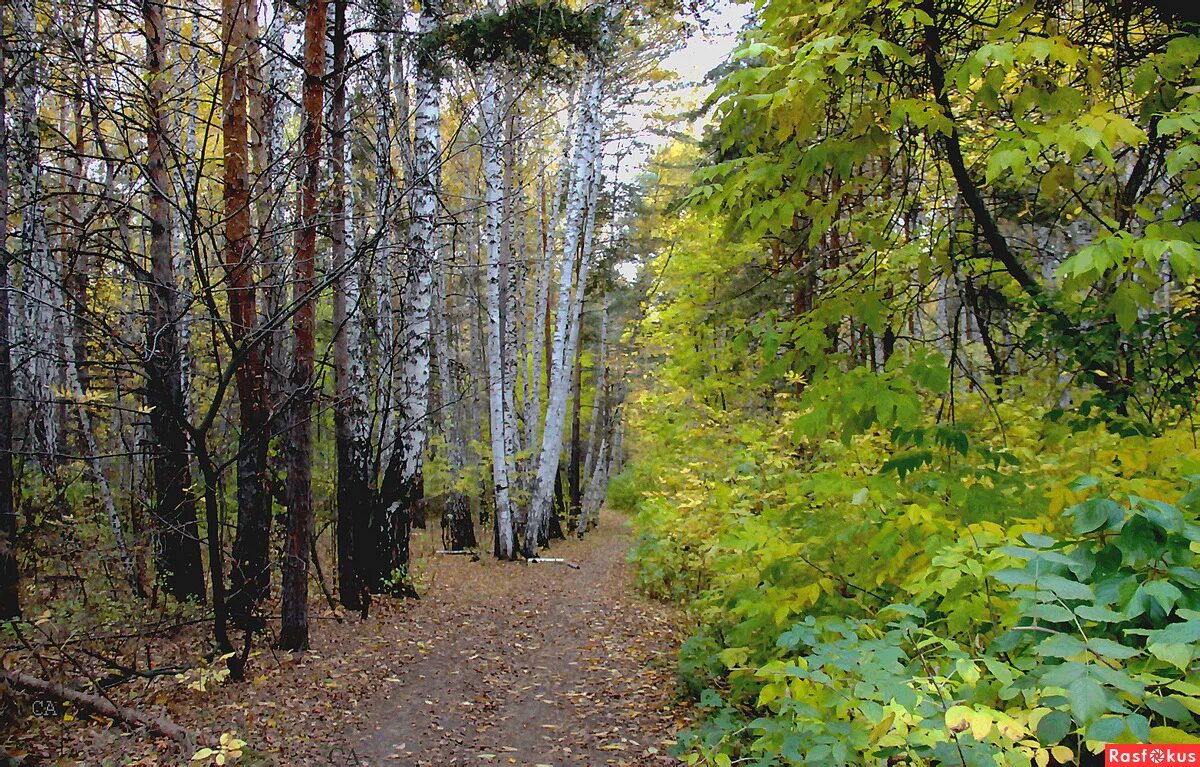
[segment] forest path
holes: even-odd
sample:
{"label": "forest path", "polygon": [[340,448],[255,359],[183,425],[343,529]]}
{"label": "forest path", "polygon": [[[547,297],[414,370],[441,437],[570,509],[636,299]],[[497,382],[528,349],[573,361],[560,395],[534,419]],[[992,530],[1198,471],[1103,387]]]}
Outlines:
{"label": "forest path", "polygon": [[678,617],[666,606],[640,599],[633,593],[626,557],[629,544],[628,520],[614,513],[604,513],[600,526],[583,541],[558,542],[547,554],[579,565],[500,563],[487,556],[475,563],[462,556],[432,556],[424,569],[426,598],[406,612],[395,640],[400,656],[397,666],[380,670],[393,685],[364,704],[360,726],[347,740],[362,764],[443,767],[486,764],[567,767],[626,765],[641,767],[680,763],[665,755],[680,715],[674,696],[674,653],[678,643]]}

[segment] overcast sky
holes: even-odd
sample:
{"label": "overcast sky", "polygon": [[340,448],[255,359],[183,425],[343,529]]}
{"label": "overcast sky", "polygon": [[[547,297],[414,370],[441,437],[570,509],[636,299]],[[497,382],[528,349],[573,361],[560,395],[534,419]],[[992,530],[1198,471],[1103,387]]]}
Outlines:
{"label": "overcast sky", "polygon": [[[653,114],[677,114],[696,108],[711,91],[712,85],[703,82],[704,76],[728,58],[736,46],[739,34],[751,9],[749,4],[718,0],[713,10],[704,14],[705,30],[695,30],[684,47],[665,58],[660,65],[662,69],[676,72],[680,77],[671,85],[664,83],[650,103],[633,109],[627,116],[627,124],[638,132],[638,146],[631,148],[627,141],[620,142],[621,146],[609,148],[619,154],[628,152],[621,161],[618,176],[622,181],[631,181],[637,178],[650,155],[668,142],[668,138],[650,131],[659,121],[653,118]],[[679,123],[671,126],[672,130],[698,132],[701,126],[697,123],[690,126]]]}

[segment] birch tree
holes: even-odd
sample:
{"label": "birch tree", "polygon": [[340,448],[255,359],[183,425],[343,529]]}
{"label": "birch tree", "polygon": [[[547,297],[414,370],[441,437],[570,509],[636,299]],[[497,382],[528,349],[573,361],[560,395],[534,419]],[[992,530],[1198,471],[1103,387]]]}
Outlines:
{"label": "birch tree", "polygon": [[539,534],[549,519],[562,446],[565,414],[570,386],[571,366],[578,337],[578,317],[581,310],[585,283],[584,269],[589,262],[586,252],[580,262],[580,275],[576,275],[575,256],[582,244],[587,214],[587,205],[599,156],[601,129],[601,91],[604,79],[604,72],[599,51],[589,55],[572,171],[568,196],[551,363],[551,375],[541,448],[523,550],[528,557],[536,554]]}
{"label": "birch tree", "polygon": [[339,599],[349,609],[364,610],[367,598],[359,553],[367,543],[370,507],[362,501],[370,496],[371,486],[367,381],[363,357],[361,285],[357,260],[349,260],[353,252],[353,200],[347,201],[351,158],[347,139],[349,131],[346,112],[348,43],[346,29],[346,0],[334,0],[333,85],[329,118],[331,137],[330,229],[333,270],[336,276],[333,304],[335,386],[334,418],[337,470],[336,510]]}
{"label": "birch tree", "polygon": [[[6,222],[0,229],[0,620],[20,617],[19,575],[15,546],[17,527],[17,516],[14,504],[13,423],[12,411],[13,395],[13,376],[11,356],[10,287],[10,265],[12,261],[7,244],[9,201],[9,159],[7,103],[7,88],[2,86],[7,83],[7,38],[0,34],[0,222]],[[6,14],[0,8],[0,26],[4,23]]]}
{"label": "birch tree", "polygon": [[[413,509],[421,497],[423,458],[427,439],[430,374],[430,318],[433,270],[438,257],[436,224],[440,149],[440,111],[435,52],[422,47],[418,53],[414,75],[414,119],[412,207],[406,275],[402,294],[403,328],[399,409],[395,446],[388,458],[375,504],[377,544],[383,545],[382,565],[374,576],[394,594],[415,595],[409,572],[409,538]],[[418,28],[419,41],[432,40],[439,12],[438,4],[430,0],[422,4]]]}
{"label": "birch tree", "polygon": [[497,105],[498,77],[490,68],[484,75],[479,105],[480,141],[483,158],[485,235],[487,339],[486,344],[489,427],[496,527],[495,556],[503,560],[516,557],[514,521],[510,498],[510,477],[507,426],[511,421],[506,413],[503,348],[505,333],[503,325],[501,243],[503,173],[502,162],[502,137]]}
{"label": "birch tree", "polygon": [[15,344],[24,353],[15,366],[26,371],[23,398],[28,404],[27,443],[34,453],[40,455],[47,466],[55,462],[61,424],[52,393],[61,380],[56,360],[61,360],[58,289],[60,282],[58,263],[51,256],[47,237],[42,187],[39,124],[39,36],[36,28],[34,0],[17,0],[13,5],[14,113],[16,158],[13,164],[16,198],[21,219],[19,259],[22,279],[20,295],[25,303]]}

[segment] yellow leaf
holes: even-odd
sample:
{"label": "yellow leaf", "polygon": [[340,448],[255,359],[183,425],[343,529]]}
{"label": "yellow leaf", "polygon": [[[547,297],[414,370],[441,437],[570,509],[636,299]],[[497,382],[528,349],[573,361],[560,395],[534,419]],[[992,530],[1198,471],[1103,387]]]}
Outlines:
{"label": "yellow leaf", "polygon": [[984,712],[972,712],[968,718],[972,734],[977,741],[983,741],[991,730],[993,725],[993,722],[990,716]]}
{"label": "yellow leaf", "polygon": [[1173,727],[1163,726],[1150,728],[1150,742],[1157,744],[1200,744],[1200,737],[1195,736]]}
{"label": "yellow leaf", "polygon": [[895,719],[895,712],[889,712],[887,716],[874,726],[869,736],[869,743],[874,744],[881,738],[890,731],[892,725]]}

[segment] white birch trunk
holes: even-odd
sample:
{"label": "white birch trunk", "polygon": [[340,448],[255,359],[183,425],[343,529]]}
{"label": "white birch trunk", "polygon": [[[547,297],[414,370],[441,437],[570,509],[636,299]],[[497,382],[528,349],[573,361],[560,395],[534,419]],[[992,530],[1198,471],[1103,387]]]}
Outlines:
{"label": "white birch trunk", "polygon": [[[520,324],[518,294],[518,265],[516,246],[514,239],[514,188],[515,154],[513,144],[516,120],[511,114],[495,116],[504,121],[503,171],[501,211],[502,221],[501,273],[502,277],[502,339],[501,357],[503,364],[503,410],[505,457],[508,464],[508,476],[514,484],[518,478],[516,458],[521,449],[516,418],[516,391],[518,344],[517,326]],[[503,101],[506,112],[511,112],[513,101],[507,97]]]}
{"label": "white birch trunk", "polygon": [[32,451],[49,459],[56,452],[60,427],[54,393],[59,380],[57,360],[61,351],[61,279],[59,265],[50,252],[41,187],[41,163],[38,124],[38,93],[39,53],[33,0],[17,0],[13,5],[14,12],[16,159],[13,169],[15,195],[21,215],[19,262],[21,266],[22,290],[17,292],[24,305],[16,330],[14,369],[26,371],[20,396],[29,402],[27,445]]}
{"label": "white birch trunk", "polygon": [[383,414],[380,429],[380,466],[389,466],[392,453],[398,446],[400,419],[391,413],[396,405],[398,352],[394,297],[392,220],[394,211],[394,177],[392,165],[392,65],[390,48],[392,19],[388,4],[382,0],[376,0],[374,18],[376,28],[376,49],[375,118],[376,228],[374,296],[376,331],[379,343],[377,379],[378,410]]}
{"label": "white birch trunk", "polygon": [[335,351],[337,393],[351,449],[351,460],[364,468],[369,464],[368,447],[370,438],[369,403],[366,366],[363,352],[362,293],[359,269],[355,259],[354,185],[352,181],[350,141],[347,135],[342,160],[344,169],[346,200],[344,215],[345,254],[350,263],[334,264],[334,268],[343,270],[337,285],[342,294],[345,316],[335,318],[341,322],[339,339],[345,348]]}
{"label": "white birch trunk", "polygon": [[[421,472],[428,431],[430,368],[430,317],[433,272],[439,256],[436,221],[438,199],[440,147],[440,93],[436,75],[430,62],[418,61],[414,75],[414,125],[412,195],[412,218],[409,232],[411,247],[404,292],[405,335],[403,344],[402,405],[405,422],[399,439],[404,482],[414,481]],[[426,35],[433,31],[438,11],[433,0],[425,0],[419,22],[419,34]]]}
{"label": "white birch trunk", "polygon": [[487,355],[490,447],[495,500],[496,556],[502,559],[512,559],[515,555],[513,520],[510,499],[509,459],[507,455],[503,346],[505,333],[503,328],[501,243],[503,174],[502,163],[502,140],[497,107],[497,76],[489,70],[484,77],[480,102],[481,142],[485,190],[486,244]]}
{"label": "white birch trunk", "polygon": [[526,556],[536,555],[538,532],[549,518],[555,480],[561,453],[565,415],[571,380],[571,365],[579,333],[577,317],[581,308],[590,254],[584,252],[580,262],[579,274],[575,275],[575,261],[587,229],[587,209],[599,157],[601,128],[601,93],[604,72],[598,57],[593,56],[589,61],[581,110],[578,136],[567,205],[566,229],[563,242],[563,256],[559,285],[549,393],[540,455],[524,545]]}

